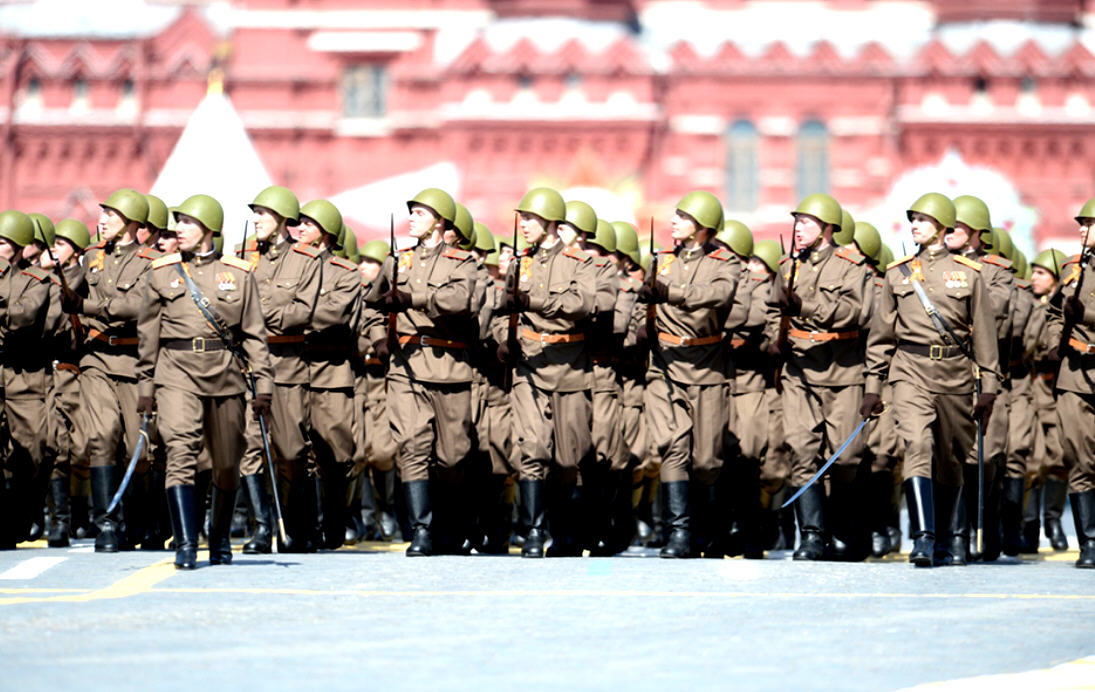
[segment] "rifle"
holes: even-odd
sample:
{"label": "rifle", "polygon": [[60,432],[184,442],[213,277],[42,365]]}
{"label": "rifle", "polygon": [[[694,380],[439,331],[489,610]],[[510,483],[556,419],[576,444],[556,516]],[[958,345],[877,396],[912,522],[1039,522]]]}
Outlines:
{"label": "rifle", "polygon": [[[51,247],[47,243],[46,251],[52,263],[59,279],[63,293],[72,293],[70,288],[63,270],[53,252]],[[83,331],[81,323],[77,315],[69,313],[69,318],[73,328],[73,343],[75,349],[83,342]]]}
{"label": "rifle", "polygon": [[[655,284],[658,266],[658,262],[654,240],[654,219],[651,215],[649,226],[650,235],[649,242],[649,252],[651,257],[649,275],[645,277],[648,283],[648,292],[652,297]],[[652,359],[653,346],[657,337],[657,306],[652,300],[647,304],[646,323],[647,336],[649,347],[649,355]]]}
{"label": "rifle", "polygon": [[[247,248],[246,246],[248,235],[249,220],[245,220],[245,226],[243,238],[238,252],[237,257],[241,259],[246,256]],[[257,237],[257,230],[256,235]]]}
{"label": "rifle", "polygon": [[[396,249],[394,230],[394,213],[390,215],[390,248],[389,255],[392,261],[392,274],[389,289],[389,300],[394,303],[397,295],[398,285],[398,273],[399,258]],[[388,312],[387,343],[388,341],[389,356],[393,352],[398,344],[398,335],[397,328],[398,314],[394,310]]]}
{"label": "rifle", "polygon": [[[1082,242],[1079,264],[1080,269],[1079,271],[1071,300],[1078,300],[1079,298],[1086,268],[1088,251],[1087,248],[1087,237],[1090,230],[1085,230]],[[1069,346],[1072,331],[1076,324],[1066,316],[1057,350],[1058,354],[1063,356]]]}
{"label": "rifle", "polygon": [[[516,213],[514,217],[513,240],[513,256],[510,269],[507,273],[507,280],[506,291],[512,304],[516,304],[519,280],[520,264],[520,258],[517,253],[518,233],[518,217]],[[517,330],[520,317],[517,312],[511,312],[508,319],[507,342],[512,350],[517,342]],[[506,365],[503,387],[505,392],[509,393],[512,387],[513,371],[513,365],[512,361]]]}
{"label": "rifle", "polygon": [[[781,314],[779,330],[777,340],[778,351],[782,354],[786,348],[788,334],[790,327],[790,316],[785,314]],[[794,232],[792,232],[791,246],[789,256],[791,263],[791,270],[786,289],[786,294],[789,295],[793,293],[795,280],[797,275],[796,266],[796,245]],[[781,378],[782,362],[777,361],[774,374],[774,385],[778,392],[782,392]]]}

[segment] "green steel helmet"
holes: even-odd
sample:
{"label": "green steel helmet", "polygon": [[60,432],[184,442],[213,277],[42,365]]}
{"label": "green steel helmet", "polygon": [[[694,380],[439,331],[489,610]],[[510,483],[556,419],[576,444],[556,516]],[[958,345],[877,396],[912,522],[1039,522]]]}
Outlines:
{"label": "green steel helmet", "polygon": [[753,255],[754,240],[750,229],[742,222],[733,219],[725,221],[723,227],[715,237],[724,243],[734,252],[740,256],[748,258]]}
{"label": "green steel helmet", "polygon": [[869,258],[873,264],[877,265],[882,262],[883,256],[881,237],[879,232],[872,224],[865,222],[856,222],[854,229],[854,241],[860,252]]}
{"label": "green steel helmet", "polygon": [[632,224],[622,221],[616,221],[611,223],[616,235],[616,251],[630,258],[635,264],[639,264],[641,259],[641,254],[639,250],[638,237],[637,229]]}
{"label": "green steel helmet", "polygon": [[147,222],[149,211],[148,201],[144,195],[130,188],[122,188],[111,194],[106,201],[100,204],[101,207],[112,209],[117,212],[128,221],[143,224]]}
{"label": "green steel helmet", "polygon": [[474,222],[475,249],[488,253],[498,251],[497,243],[495,238],[489,229],[483,224],[479,222]]}
{"label": "green steel helmet", "polygon": [[4,238],[21,247],[32,243],[35,235],[35,226],[31,218],[19,210],[8,210],[0,213],[0,237]]}
{"label": "green steel helmet", "polygon": [[982,199],[969,195],[961,195],[953,199],[953,204],[955,208],[955,221],[964,224],[973,230],[983,232],[982,240],[992,227],[989,209]]}
{"label": "green steel helmet", "polygon": [[752,255],[761,260],[770,271],[777,272],[782,253],[779,245],[775,240],[769,239],[763,239],[758,241],[754,245]]}
{"label": "green steel helmet", "polygon": [[500,251],[502,247],[509,247],[513,250],[513,242],[511,236],[498,235],[494,238]]}
{"label": "green steel helmet", "polygon": [[881,257],[879,265],[883,269],[889,266],[895,259],[892,249],[887,245],[883,243],[881,251]]}
{"label": "green steel helmet", "polygon": [[340,240],[344,258],[356,264],[360,263],[360,256],[356,236],[352,228],[344,224]]}
{"label": "green steel helmet", "polygon": [[148,213],[145,226],[157,231],[166,229],[168,220],[168,212],[166,204],[159,197],[149,194],[144,194],[148,205]]}
{"label": "green steel helmet", "polygon": [[923,195],[912,204],[907,211],[907,216],[911,222],[912,213],[922,213],[934,219],[945,228],[954,228],[956,214],[953,202],[941,193],[930,192]]}
{"label": "green steel helmet", "polygon": [[176,221],[174,213],[179,209],[176,205],[172,207],[168,207],[168,221],[166,229],[172,231],[176,231]]}
{"label": "green steel helmet", "polygon": [[556,190],[545,187],[530,189],[524,196],[516,208],[516,211],[534,214],[548,221],[562,222],[566,221],[566,206],[562,197]]}
{"label": "green steel helmet", "polygon": [[596,233],[598,224],[598,218],[593,208],[587,203],[580,201],[571,201],[565,203],[565,222],[576,229],[579,233],[588,234],[592,234]]}
{"label": "green steel helmet", "polygon": [[608,253],[615,253],[617,248],[615,230],[609,222],[603,219],[598,218],[597,221],[595,234],[589,240],[590,243],[598,246]]}
{"label": "green steel helmet", "polygon": [[222,207],[218,201],[209,195],[197,194],[188,198],[176,208],[174,214],[176,218],[180,215],[187,215],[199,221],[207,229],[219,234],[222,229],[224,216]]}
{"label": "green steel helmet", "polygon": [[56,226],[55,233],[57,238],[64,238],[81,251],[85,250],[90,243],[90,234],[86,225],[75,219],[67,218],[60,221]]}
{"label": "green steel helmet", "polygon": [[850,212],[846,208],[842,207],[842,218],[840,228],[834,231],[833,236],[834,243],[842,246],[847,245],[854,241],[856,222]]}
{"label": "green steel helmet", "polygon": [[496,250],[492,250],[487,253],[484,259],[484,265],[489,266],[498,267],[499,265],[500,253]]}
{"label": "green steel helmet", "polygon": [[1078,223],[1085,218],[1095,218],[1095,197],[1092,197],[1085,202],[1075,219]]}
{"label": "green steel helmet", "polygon": [[1069,257],[1063,252],[1054,248],[1050,248],[1039,253],[1031,264],[1033,266],[1042,267],[1059,279],[1061,275],[1062,265]]}
{"label": "green steel helmet", "polygon": [[299,224],[300,204],[295,194],[287,188],[280,186],[270,186],[259,193],[249,206],[253,210],[257,205],[272,211],[286,220],[288,226],[295,226]]}
{"label": "green steel helmet", "polygon": [[367,241],[360,249],[360,255],[362,260],[368,259],[376,262],[382,264],[390,253],[390,245],[385,241],[378,239]]}
{"label": "green steel helmet", "polygon": [[474,220],[468,209],[463,204],[455,203],[456,208],[453,226],[462,239],[457,245],[464,250],[469,250],[474,247],[475,241]]}
{"label": "green steel helmet", "polygon": [[724,217],[723,207],[714,194],[701,190],[695,190],[685,195],[676,206],[676,210],[688,214],[703,228],[718,230],[723,227]]}
{"label": "green steel helmet", "polygon": [[796,208],[792,211],[792,215],[805,214],[816,218],[824,224],[829,224],[840,227],[843,223],[843,217],[842,208],[835,198],[825,193],[813,193],[802,199]]}
{"label": "green steel helmet", "polygon": [[30,213],[28,215],[35,227],[34,240],[41,242],[48,247],[52,247],[55,239],[55,228],[53,223],[46,215],[39,213]]}
{"label": "green steel helmet", "polygon": [[996,227],[990,231],[990,242],[985,245],[985,251],[994,254],[1013,260],[1014,246],[1009,233],[1004,228]]}
{"label": "green steel helmet", "polygon": [[642,247],[640,253],[640,260],[639,264],[643,270],[645,272],[649,273],[651,266],[652,256],[646,247]]}
{"label": "green steel helmet", "polygon": [[223,235],[218,233],[214,234],[212,239],[215,252],[219,255],[223,255],[224,241]]}
{"label": "green steel helmet", "polygon": [[308,202],[300,208],[300,216],[309,218],[315,222],[324,233],[333,236],[337,239],[341,231],[342,225],[342,215],[334,204],[324,199],[319,199]]}
{"label": "green steel helmet", "polygon": [[450,227],[455,223],[456,218],[457,206],[451,195],[439,188],[428,188],[421,191],[407,202],[408,209],[417,204],[430,208],[434,213],[447,222],[445,226]]}
{"label": "green steel helmet", "polygon": [[1012,270],[1017,277],[1024,278],[1029,269],[1029,262],[1023,252],[1016,247],[1014,250],[1014,261],[1012,266]]}

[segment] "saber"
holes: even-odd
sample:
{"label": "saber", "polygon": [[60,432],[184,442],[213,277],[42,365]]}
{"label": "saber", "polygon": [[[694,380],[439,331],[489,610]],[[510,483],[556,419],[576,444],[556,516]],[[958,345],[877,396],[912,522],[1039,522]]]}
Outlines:
{"label": "saber", "polygon": [[109,515],[117,508],[131,480],[138,462],[141,457],[149,439],[148,429],[150,422],[152,416],[148,413],[144,413],[139,431],[139,437],[134,452],[119,486],[106,510],[106,514]]}
{"label": "saber", "polygon": [[[288,545],[288,540],[280,500],[276,473],[269,442],[269,437],[266,422],[262,415],[257,415],[263,446],[264,455],[266,460],[271,481],[271,486],[279,535],[282,545]],[[245,372],[252,399],[256,398],[257,386],[254,375],[248,365]]]}
{"label": "saber", "polygon": [[824,473],[839,457],[856,438],[867,424],[870,418],[864,418],[858,425],[852,433],[834,453],[813,477],[789,499],[781,505],[781,509],[790,505],[821,477]]}
{"label": "saber", "polygon": [[[984,534],[984,485],[985,479],[984,456],[984,427],[980,415],[976,421],[977,441],[978,501],[974,543],[979,553],[983,554],[984,550],[983,544]],[[975,366],[975,387],[978,400],[982,392],[982,382],[980,369]]]}

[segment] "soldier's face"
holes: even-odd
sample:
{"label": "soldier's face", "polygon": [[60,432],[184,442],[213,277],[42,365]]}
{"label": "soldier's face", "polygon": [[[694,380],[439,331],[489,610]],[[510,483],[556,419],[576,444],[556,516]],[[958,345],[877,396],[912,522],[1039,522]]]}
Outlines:
{"label": "soldier's face", "polygon": [[205,229],[198,220],[190,216],[183,214],[177,214],[177,219],[176,232],[178,239],[179,249],[185,252],[194,252],[200,250],[205,233]]}
{"label": "soldier's face", "polygon": [[678,210],[671,219],[671,234],[674,240],[681,241],[687,240],[693,237],[700,229],[700,227],[693,217],[686,213]]}
{"label": "soldier's face", "polygon": [[969,244],[972,233],[970,227],[963,223],[957,222],[954,229],[948,229],[945,238],[945,244],[948,249],[952,251],[958,251],[963,249]]}
{"label": "soldier's face", "polygon": [[273,212],[269,209],[261,206],[254,206],[252,209],[252,223],[254,224],[256,236],[259,240],[266,241],[277,232],[281,223],[281,217]]}
{"label": "soldier's face", "polygon": [[21,248],[5,238],[0,238],[0,258],[1,258],[10,262],[21,252]]}
{"label": "soldier's face", "polygon": [[748,271],[754,273],[770,273],[770,271],[765,263],[760,259],[756,257],[753,257],[749,259],[747,266]]}
{"label": "soldier's face", "polygon": [[359,265],[359,269],[364,282],[367,283],[371,283],[378,277],[381,268],[381,264],[371,259],[364,259]]}
{"label": "soldier's face", "polygon": [[62,238],[58,238],[54,247],[53,252],[61,266],[67,265],[72,258],[76,253],[76,248],[66,239]]}
{"label": "soldier's face", "polygon": [[161,232],[156,244],[158,249],[165,254],[170,254],[178,251],[179,243],[177,233],[173,231],[166,230]]}
{"label": "soldier's face", "polygon": [[1095,218],[1080,218],[1079,231],[1084,248],[1089,248],[1095,247]]}
{"label": "soldier's face", "polygon": [[455,245],[462,240],[462,236],[459,236],[457,231],[450,229],[445,229],[442,233],[442,241],[448,245]]}
{"label": "soldier's face", "polygon": [[558,225],[557,233],[561,241],[568,247],[574,246],[580,235],[578,229],[568,223],[563,222]]}
{"label": "soldier's face", "polygon": [[547,234],[547,230],[548,222],[538,215],[527,212],[520,212],[519,229],[526,242],[531,245],[537,245]]}
{"label": "soldier's face", "polygon": [[1042,296],[1051,293],[1057,285],[1057,280],[1050,271],[1040,266],[1033,266],[1031,273],[1031,288],[1036,296]]}
{"label": "soldier's face", "polygon": [[820,220],[813,216],[806,214],[796,214],[794,217],[794,225],[795,241],[798,248],[808,248],[814,246],[823,233],[824,228]]}
{"label": "soldier's face", "polygon": [[102,240],[109,241],[113,240],[125,229],[126,221],[117,211],[109,208],[101,208],[101,213],[97,225],[99,236]]}
{"label": "soldier's face", "polygon": [[938,223],[934,218],[918,212],[914,212],[910,217],[911,227],[911,232],[914,242],[922,246],[928,245],[932,244],[938,233],[942,230]]}
{"label": "soldier's face", "polygon": [[298,241],[307,245],[318,245],[323,235],[323,230],[315,221],[308,217],[302,217],[298,230]]}
{"label": "soldier's face", "polygon": [[504,245],[500,247],[499,254],[499,271],[504,274],[508,269],[510,263],[514,255],[513,248],[508,245]]}
{"label": "soldier's face", "polygon": [[41,255],[44,249],[44,244],[36,240],[22,249],[22,258],[28,261],[33,261],[40,255]]}
{"label": "soldier's face", "polygon": [[146,225],[141,225],[136,232],[136,238],[138,243],[143,244],[147,244],[148,240],[155,232],[155,230]]}
{"label": "soldier's face", "polygon": [[418,239],[426,237],[433,233],[435,229],[439,229],[441,219],[428,207],[418,204],[411,205],[409,216],[409,234],[414,238]]}

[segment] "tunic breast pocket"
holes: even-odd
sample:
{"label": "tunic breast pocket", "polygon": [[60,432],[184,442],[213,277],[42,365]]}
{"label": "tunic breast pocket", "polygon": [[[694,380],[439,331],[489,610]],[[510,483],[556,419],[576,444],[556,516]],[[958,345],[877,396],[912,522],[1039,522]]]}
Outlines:
{"label": "tunic breast pocket", "polygon": [[231,291],[225,291],[217,290],[216,295],[215,308],[224,320],[230,324],[234,325],[239,323],[241,315],[242,304],[241,299],[238,293]]}

